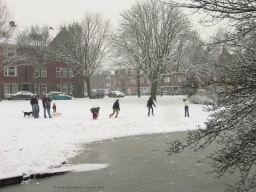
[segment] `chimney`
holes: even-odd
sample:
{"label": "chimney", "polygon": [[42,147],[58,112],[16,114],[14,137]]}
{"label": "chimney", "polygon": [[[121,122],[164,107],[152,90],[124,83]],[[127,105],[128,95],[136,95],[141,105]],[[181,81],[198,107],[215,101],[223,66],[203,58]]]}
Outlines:
{"label": "chimney", "polygon": [[11,27],[15,27],[16,26],[14,21],[10,21],[9,23]]}

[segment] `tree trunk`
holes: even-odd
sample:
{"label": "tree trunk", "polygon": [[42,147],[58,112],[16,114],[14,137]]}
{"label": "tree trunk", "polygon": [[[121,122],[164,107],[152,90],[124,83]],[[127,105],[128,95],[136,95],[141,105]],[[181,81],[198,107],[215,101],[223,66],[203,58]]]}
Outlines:
{"label": "tree trunk", "polygon": [[138,94],[138,98],[140,98],[140,74],[138,72],[137,78],[137,82],[138,88],[137,86],[138,90],[138,92],[137,90]]}
{"label": "tree trunk", "polygon": [[89,78],[85,78],[86,83],[87,85],[87,89],[88,97],[91,98],[91,91],[90,78],[88,77]]}
{"label": "tree trunk", "polygon": [[156,101],[157,91],[157,89],[158,81],[156,81],[152,83],[151,88],[151,98]]}

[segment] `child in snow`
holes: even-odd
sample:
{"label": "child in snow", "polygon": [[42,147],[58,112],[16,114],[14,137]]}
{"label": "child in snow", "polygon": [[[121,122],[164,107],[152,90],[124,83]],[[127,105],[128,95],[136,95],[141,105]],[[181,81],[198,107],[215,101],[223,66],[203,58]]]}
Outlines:
{"label": "child in snow", "polygon": [[52,109],[53,107],[53,113],[56,113],[56,104],[54,102]]}
{"label": "child in snow", "polygon": [[183,99],[183,100],[185,107],[185,118],[187,114],[188,118],[189,117],[188,104],[189,106],[187,99]]}
{"label": "child in snow", "polygon": [[93,115],[93,119],[97,120],[96,119],[98,118],[99,114],[100,107],[96,107],[98,108],[95,107],[93,108],[90,109],[90,110]]}

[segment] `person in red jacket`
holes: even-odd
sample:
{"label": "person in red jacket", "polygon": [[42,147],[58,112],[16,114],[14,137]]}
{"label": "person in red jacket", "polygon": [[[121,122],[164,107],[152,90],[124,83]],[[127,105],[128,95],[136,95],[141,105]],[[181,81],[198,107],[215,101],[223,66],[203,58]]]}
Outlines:
{"label": "person in red jacket", "polygon": [[93,119],[97,120],[96,119],[98,118],[99,114],[100,107],[96,107],[98,108],[95,107],[93,108],[90,109],[90,110],[93,116]]}

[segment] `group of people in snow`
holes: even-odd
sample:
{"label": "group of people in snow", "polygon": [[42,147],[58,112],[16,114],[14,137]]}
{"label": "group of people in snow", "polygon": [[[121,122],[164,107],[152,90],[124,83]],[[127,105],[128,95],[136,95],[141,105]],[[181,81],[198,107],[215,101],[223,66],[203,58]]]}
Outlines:
{"label": "group of people in snow", "polygon": [[[117,118],[119,113],[120,109],[119,99],[117,99],[114,103],[112,109],[113,109],[113,113],[109,115],[110,119],[114,114],[116,119]],[[97,120],[96,119],[98,118],[99,114],[100,107],[94,107],[90,109],[91,112],[93,116],[93,119]]]}
{"label": "group of people in snow", "polygon": [[[42,105],[44,109],[44,118],[47,118],[46,113],[47,112],[49,118],[52,118],[50,112],[51,104],[52,100],[45,94],[44,93],[42,100]],[[34,118],[38,118],[39,116],[39,109],[38,98],[37,100],[36,95],[33,95],[30,101],[31,107],[32,105],[32,110],[33,116]],[[54,114],[56,111],[56,104],[54,103],[52,107],[53,109]]]}
{"label": "group of people in snow", "polygon": [[[51,103],[52,102],[50,98],[45,94],[43,96],[42,103],[44,110],[44,118],[47,118],[46,113],[47,112],[49,118],[52,118],[50,113]],[[38,118],[39,114],[39,109],[38,100],[35,95],[33,95],[30,101],[30,103],[32,107],[32,111],[34,118]],[[110,119],[114,114],[117,119],[120,109],[119,99],[117,99],[114,103],[112,108],[113,110],[112,114],[109,114]],[[153,106],[156,107],[156,106],[152,98],[150,96],[149,99],[147,102],[146,108],[147,106],[148,108],[148,116],[150,116],[150,110],[151,112],[151,113],[154,117],[154,111]],[[98,120],[97,119],[99,115],[100,107],[94,107],[90,109],[91,112],[94,120]],[[183,100],[185,107],[185,116],[189,117],[188,103],[187,99],[183,99]],[[54,102],[52,109],[53,107],[53,109],[54,114],[56,111],[56,106]]]}
{"label": "group of people in snow", "polygon": [[[120,109],[119,99],[117,99],[113,105],[112,110],[113,108],[113,113],[109,115],[110,119],[114,114],[116,119],[117,118],[119,113]],[[147,102],[147,106],[145,107],[148,107],[148,116],[150,116],[150,110],[151,112],[151,113],[154,117],[154,111],[153,106],[156,107],[156,106],[152,98],[150,96],[148,101]],[[98,118],[99,114],[100,107],[94,107],[90,109],[91,112],[93,116],[93,119],[97,120],[96,119]],[[183,100],[185,107],[185,117],[188,116],[189,118],[188,103],[187,99],[183,99]]]}

